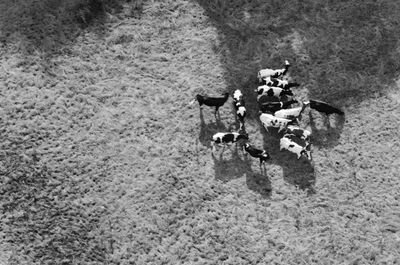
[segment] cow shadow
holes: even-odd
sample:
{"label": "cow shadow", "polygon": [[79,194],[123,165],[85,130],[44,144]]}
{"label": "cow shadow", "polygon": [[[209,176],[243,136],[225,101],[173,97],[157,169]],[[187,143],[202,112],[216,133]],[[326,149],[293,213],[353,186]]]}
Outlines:
{"label": "cow shadow", "polygon": [[218,180],[225,182],[241,177],[246,174],[252,174],[251,161],[248,159],[238,154],[241,147],[233,145],[225,148],[220,147],[215,154],[212,155],[213,161],[214,162],[215,178]]}
{"label": "cow shadow", "polygon": [[[219,38],[212,44],[216,53],[220,56],[222,65],[225,69],[225,80],[231,92],[239,88],[244,95],[248,114],[246,118],[253,124],[258,123],[259,109],[254,91],[257,87],[256,78],[258,70],[268,67],[280,68],[286,58],[292,63],[286,78],[299,82],[307,90],[306,97],[319,99],[341,108],[364,100],[377,94],[384,94],[397,77],[400,54],[398,47],[400,28],[391,23],[399,11],[399,7],[390,3],[381,4],[377,2],[360,3],[337,1],[333,1],[324,4],[324,8],[307,2],[299,1],[295,3],[278,1],[266,2],[261,0],[247,1],[224,1],[196,0],[217,30]],[[301,157],[298,161],[296,156],[285,150],[279,151],[279,140],[282,135],[272,131],[267,133],[261,125],[265,148],[272,155],[269,163],[276,164],[282,167],[285,180],[301,188],[312,191],[315,181],[315,172],[313,163]],[[312,144],[317,147],[332,148],[338,144],[344,127],[345,117],[331,115],[329,122],[314,110],[308,117],[303,113],[304,117],[302,124],[307,124],[308,118],[312,133]],[[385,16],[383,10],[390,11]],[[339,24],[331,23],[338,20]],[[372,40],[365,43],[365,39]]]}
{"label": "cow shadow", "polygon": [[209,151],[213,161],[215,179],[223,182],[227,182],[245,176],[248,188],[258,193],[265,198],[269,197],[272,189],[270,180],[266,174],[261,170],[258,172],[254,172],[252,168],[252,158],[242,153],[243,142],[236,145],[228,146],[224,148],[219,147],[214,155],[211,151],[211,141],[214,134],[218,132],[229,132],[236,124],[232,124],[227,127],[216,115],[215,122],[206,123],[202,109],[200,109],[200,130],[198,139],[202,146],[206,147]]}
{"label": "cow shadow", "polygon": [[206,123],[204,117],[203,110],[204,109],[200,108],[199,114],[200,120],[200,130],[198,139],[200,143],[204,146],[208,148],[211,148],[211,143],[212,137],[215,133],[220,132],[228,132],[231,130],[231,126],[228,127],[223,123],[218,115],[215,116],[215,122],[212,122]]}
{"label": "cow shadow", "polygon": [[269,161],[270,164],[274,164],[280,166],[282,169],[283,174],[283,178],[286,182],[305,190],[310,194],[314,193],[314,187],[316,179],[314,165],[312,161],[302,156],[299,160],[296,155],[286,150],[280,150],[280,138],[282,137],[282,133],[278,133],[278,130],[275,128],[269,128],[267,132],[260,122],[259,126],[263,137],[264,149],[272,155]]}
{"label": "cow shadow", "polygon": [[308,119],[312,134],[311,136],[312,144],[321,148],[330,148],[336,146],[339,142],[341,133],[343,129],[345,122],[345,115],[337,115],[335,114],[327,116],[328,115],[317,113],[319,112],[310,111],[308,114]]}
{"label": "cow shadow", "polygon": [[269,198],[271,194],[272,188],[270,180],[263,170],[261,170],[258,172],[253,171],[252,164],[253,161],[251,157],[242,154],[242,145],[238,143],[238,147],[234,146],[226,147],[223,153],[212,155],[214,165],[215,179],[224,182],[228,182],[235,179],[245,176],[246,180],[247,187],[252,190],[258,193],[265,198]]}
{"label": "cow shadow", "polygon": [[272,186],[270,178],[265,174],[262,173],[252,172],[252,174],[247,174],[246,177],[246,183],[248,188],[253,191],[258,193],[265,198],[270,198],[272,190]]}

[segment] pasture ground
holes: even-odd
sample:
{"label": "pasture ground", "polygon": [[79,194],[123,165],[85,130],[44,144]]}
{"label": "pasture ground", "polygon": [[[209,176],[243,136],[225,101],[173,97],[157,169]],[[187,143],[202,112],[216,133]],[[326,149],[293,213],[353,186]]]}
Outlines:
{"label": "pasture ground", "polygon": [[[23,26],[2,31],[0,53],[0,206],[0,264],[400,264],[400,158],[400,97],[398,76],[400,52],[397,32],[399,4],[380,0],[378,11],[372,11],[376,1],[328,3],[329,1],[305,1],[291,6],[274,0],[268,7],[260,1],[191,1],[149,1],[124,3],[84,28],[64,27],[66,39],[59,43],[59,34],[44,30],[43,39],[32,42]],[[323,115],[307,109],[300,124],[313,132],[312,163],[280,150],[277,131],[266,132],[258,122],[254,80],[258,69],[264,67],[281,67],[285,58],[292,62],[288,77],[303,84],[293,91],[300,100],[311,98],[327,101],[345,110],[345,118],[331,116],[328,122]],[[272,156],[263,174],[255,160],[232,147],[219,156],[211,157],[210,136],[216,132],[237,129],[230,99],[220,110],[221,118],[215,119],[212,109],[205,107],[201,113],[198,106],[188,104],[198,92],[215,95],[238,88],[245,92],[249,113],[246,128],[254,145],[266,148]],[[0,21],[7,23],[4,11]]]}

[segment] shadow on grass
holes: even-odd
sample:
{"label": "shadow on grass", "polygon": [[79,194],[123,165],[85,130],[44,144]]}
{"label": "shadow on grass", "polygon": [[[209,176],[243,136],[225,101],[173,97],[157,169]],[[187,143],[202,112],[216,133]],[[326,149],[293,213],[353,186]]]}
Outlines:
{"label": "shadow on grass", "polygon": [[[234,179],[242,177],[244,174],[246,177],[246,182],[249,188],[259,193],[264,197],[270,197],[271,188],[271,183],[268,177],[263,172],[259,173],[253,172],[251,166],[252,162],[250,157],[238,154],[242,149],[242,145],[238,143],[238,146],[224,147],[224,153],[222,153],[222,147],[219,148],[219,154],[212,155],[214,164],[215,178],[220,181],[227,182]],[[217,116],[216,121],[211,123],[206,124],[204,118],[203,110],[200,108],[200,130],[198,138],[201,144],[209,149],[211,154],[211,141],[214,134],[218,132],[227,132],[231,131],[231,127],[226,127]],[[230,154],[230,158],[223,158]]]}
{"label": "shadow on grass", "polygon": [[280,135],[275,128],[271,128],[268,132],[260,126],[262,132],[264,143],[264,149],[268,151],[272,155],[269,163],[278,165],[282,168],[283,172],[283,177],[285,181],[300,188],[301,189],[306,190],[310,193],[314,193],[315,175],[315,170],[312,161],[309,161],[306,157],[301,157],[298,160],[296,155],[286,150],[280,150]]}
{"label": "shadow on grass", "polygon": [[62,50],[62,48],[74,41],[82,29],[95,25],[92,30],[101,36],[105,32],[101,26],[107,21],[108,14],[118,14],[122,13],[124,3],[129,2],[129,11],[127,16],[140,17],[142,10],[144,0],[136,0],[132,1],[122,0],[112,0],[108,1],[96,0],[70,0],[66,1],[58,0],[45,0],[41,1],[29,0],[18,0],[16,1],[6,0],[0,2],[0,25],[2,30],[0,36],[0,40],[3,44],[12,43],[17,43],[20,51],[29,54],[39,51],[44,52],[47,57]]}
{"label": "shadow on grass", "polygon": [[[257,87],[255,81],[258,70],[268,67],[273,68],[281,68],[285,59],[293,63],[289,71],[290,78],[298,82],[308,90],[308,97],[327,102],[341,108],[347,105],[357,103],[369,97],[385,94],[388,86],[393,83],[400,69],[400,52],[397,44],[400,39],[400,18],[397,14],[400,10],[400,2],[393,0],[380,3],[373,0],[367,0],[362,2],[342,1],[321,1],[311,0],[290,2],[257,0],[253,1],[225,0],[216,1],[206,0],[197,1],[218,30],[220,42],[213,47],[221,56],[221,62],[226,69],[225,78],[230,90],[241,89],[247,100],[249,106],[257,106],[253,90]],[[258,108],[248,108],[249,118],[257,116]]]}
{"label": "shadow on grass", "polygon": [[[327,148],[333,147],[337,145],[339,141],[341,132],[342,132],[345,121],[345,115],[341,116],[333,114],[329,116],[323,115],[309,111],[309,123],[311,128],[312,134],[312,141],[313,145],[322,147]],[[323,121],[322,124],[318,124],[315,120],[315,116],[320,116],[318,119]]]}
{"label": "shadow on grass", "polygon": [[[397,46],[400,39],[400,16],[400,2],[393,0],[379,2],[368,0],[362,2],[342,1],[319,1],[315,0],[295,1],[282,1],[196,0],[219,32],[219,43],[214,45],[214,50],[221,56],[221,63],[225,69],[225,79],[231,92],[240,88],[246,99],[247,119],[258,120],[258,110],[255,93],[257,72],[264,68],[281,68],[286,58],[292,63],[287,78],[300,83],[307,91],[307,97],[323,101],[343,109],[347,106],[358,103],[370,97],[383,96],[398,75],[400,68],[400,51]],[[286,151],[279,152],[279,136],[268,135],[262,130],[266,148],[272,155],[271,163],[282,166],[286,180],[305,189],[310,189],[315,181],[314,168],[309,162],[294,156]],[[310,124],[313,134],[313,145],[331,148],[338,144],[344,124],[344,117],[334,120],[335,126],[318,126],[311,117]]]}
{"label": "shadow on grass", "polygon": [[210,148],[211,147],[211,143],[212,137],[215,133],[220,132],[229,132],[231,128],[227,128],[221,121],[218,115],[217,117],[216,115],[215,122],[209,123],[207,125],[204,119],[203,109],[201,107],[200,109],[200,130],[198,139],[202,145]]}
{"label": "shadow on grass", "polygon": [[[233,146],[228,147],[227,145],[222,154],[222,148],[219,148],[219,154],[212,155],[214,162],[215,178],[222,181],[226,182],[233,179],[242,177],[245,174],[251,174],[252,172],[251,165],[251,161],[246,158],[240,157],[239,153],[240,147]],[[225,159],[222,157],[230,155],[229,159]]]}
{"label": "shadow on grass", "polygon": [[260,194],[265,198],[269,198],[271,194],[272,188],[271,182],[267,175],[260,173],[251,172],[251,173],[246,175],[246,183],[248,188]]}
{"label": "shadow on grass", "polygon": [[[222,154],[222,147],[219,154],[212,155],[213,160],[214,164],[215,178],[220,181],[226,182],[245,176],[248,188],[260,194],[265,198],[269,198],[272,190],[271,182],[267,175],[262,171],[258,172],[254,172],[251,167],[252,161],[250,157],[244,155],[240,155],[241,145],[233,146],[225,148]],[[228,159],[224,159],[228,155],[230,155]]]}

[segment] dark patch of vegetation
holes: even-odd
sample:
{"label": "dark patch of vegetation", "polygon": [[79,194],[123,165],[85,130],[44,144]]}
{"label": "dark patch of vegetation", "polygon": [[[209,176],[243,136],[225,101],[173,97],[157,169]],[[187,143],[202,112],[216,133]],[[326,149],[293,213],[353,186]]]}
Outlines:
{"label": "dark patch of vegetation", "polygon": [[0,4],[0,25],[2,29],[0,39],[5,44],[10,42],[19,44],[19,50],[25,52],[32,53],[38,50],[49,54],[56,51],[65,44],[74,39],[81,30],[95,23],[98,26],[104,24],[107,20],[107,14],[120,14],[123,10],[123,5],[129,1],[130,8],[130,16],[137,17],[142,10],[143,0],[132,1],[122,0],[70,0],[66,1],[56,0],[46,0],[42,1],[30,0],[27,1],[19,0],[17,1],[2,1]]}
{"label": "dark patch of vegetation", "polygon": [[222,60],[227,72],[226,78],[232,89],[253,88],[257,70],[268,67],[280,68],[286,58],[293,63],[290,75],[308,89],[310,98],[318,99],[341,105],[355,103],[365,98],[381,95],[397,75],[400,69],[400,53],[397,47],[400,34],[399,2],[393,0],[367,1],[316,1],[312,0],[302,1],[258,1],[198,0],[220,32],[224,52]]}

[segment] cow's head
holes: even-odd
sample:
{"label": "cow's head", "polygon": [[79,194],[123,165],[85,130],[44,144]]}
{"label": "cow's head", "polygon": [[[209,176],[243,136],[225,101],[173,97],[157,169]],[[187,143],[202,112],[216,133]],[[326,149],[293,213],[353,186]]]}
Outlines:
{"label": "cow's head", "polygon": [[306,150],[307,149],[303,149],[300,153],[300,155],[305,157],[309,160],[311,160],[311,152]]}
{"label": "cow's head", "polygon": [[259,86],[258,88],[254,90],[255,92],[259,94],[263,94],[264,90],[264,87],[263,86]]}

